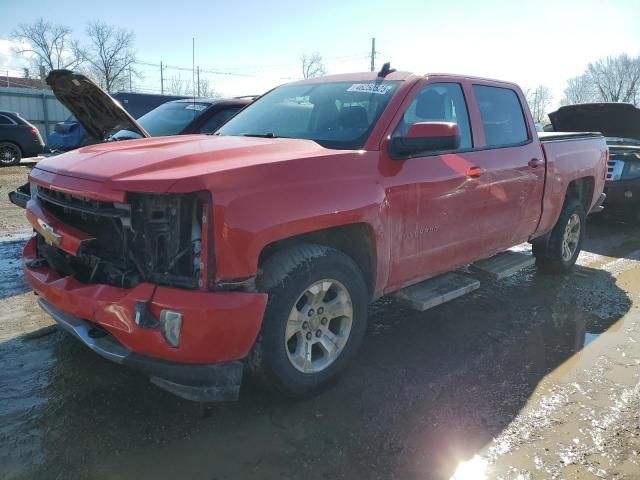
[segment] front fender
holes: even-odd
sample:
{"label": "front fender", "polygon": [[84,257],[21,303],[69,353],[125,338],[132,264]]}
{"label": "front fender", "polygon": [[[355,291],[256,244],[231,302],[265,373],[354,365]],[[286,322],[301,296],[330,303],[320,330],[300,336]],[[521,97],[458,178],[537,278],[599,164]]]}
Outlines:
{"label": "front fender", "polygon": [[368,224],[375,235],[377,254],[383,256],[387,246],[384,240],[383,225],[386,215],[384,190],[377,182],[345,179],[332,181],[328,183],[303,183],[289,186],[285,189],[264,190],[236,198],[224,206],[214,206],[215,247],[216,257],[216,279],[235,279],[257,275],[259,256],[266,246],[276,241],[319,230],[358,223]]}

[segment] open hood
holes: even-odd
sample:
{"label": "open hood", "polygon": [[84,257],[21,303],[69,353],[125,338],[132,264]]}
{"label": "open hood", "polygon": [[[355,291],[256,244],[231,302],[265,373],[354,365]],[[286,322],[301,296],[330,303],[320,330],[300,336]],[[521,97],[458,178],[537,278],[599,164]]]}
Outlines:
{"label": "open hood", "polygon": [[122,106],[91,80],[85,76],[68,70],[52,70],[47,76],[46,81],[58,99],[75,117],[84,128],[94,142],[102,142],[110,131],[125,130],[134,132],[144,137],[151,137]]}
{"label": "open hood", "polygon": [[640,140],[640,109],[628,103],[590,103],[564,106],[549,114],[554,130],[560,132],[600,132],[606,137],[614,137]]}

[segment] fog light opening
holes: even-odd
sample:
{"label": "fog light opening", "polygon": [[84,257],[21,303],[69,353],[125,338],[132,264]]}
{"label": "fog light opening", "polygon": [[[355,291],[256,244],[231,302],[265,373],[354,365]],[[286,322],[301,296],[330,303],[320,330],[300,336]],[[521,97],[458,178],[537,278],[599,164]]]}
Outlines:
{"label": "fog light opening", "polygon": [[159,320],[162,332],[165,339],[173,348],[179,348],[180,340],[182,321],[182,313],[170,310],[162,310],[160,314]]}

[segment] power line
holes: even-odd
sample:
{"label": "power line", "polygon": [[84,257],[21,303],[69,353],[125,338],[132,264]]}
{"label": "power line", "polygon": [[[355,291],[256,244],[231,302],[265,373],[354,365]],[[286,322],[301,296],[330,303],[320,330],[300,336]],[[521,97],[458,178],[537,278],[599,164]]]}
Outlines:
{"label": "power line", "polygon": [[[250,78],[256,78],[260,76],[256,74],[234,72],[229,70],[261,70],[297,66],[300,62],[291,62],[278,64],[231,67],[216,69],[210,69],[200,68],[200,73],[204,73],[213,75],[234,76]],[[138,60],[134,64],[143,66],[174,70],[177,71],[191,72],[192,68],[190,67],[166,64],[162,62],[158,63],[149,62],[149,61]],[[325,63],[338,63],[365,58],[369,55],[363,52],[354,54],[322,58]],[[285,80],[291,77],[280,77]]]}

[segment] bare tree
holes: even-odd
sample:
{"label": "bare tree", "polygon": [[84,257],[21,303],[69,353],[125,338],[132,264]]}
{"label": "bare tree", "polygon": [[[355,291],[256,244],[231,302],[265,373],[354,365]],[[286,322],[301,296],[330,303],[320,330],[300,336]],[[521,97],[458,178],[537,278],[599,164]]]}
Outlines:
{"label": "bare tree", "polygon": [[201,97],[210,98],[215,98],[219,96],[215,89],[211,86],[208,78],[201,77],[199,81],[199,91]]}
{"label": "bare tree", "polygon": [[534,89],[527,89],[525,92],[526,98],[532,113],[535,123],[542,123],[546,121],[546,113],[553,99],[553,97],[549,88],[540,84]]}
{"label": "bare tree", "polygon": [[75,69],[84,62],[84,53],[77,42],[71,38],[71,31],[68,27],[50,23],[42,18],[31,24],[20,24],[11,34],[12,39],[20,45],[14,49],[15,53],[26,56],[32,64],[33,68],[38,71],[40,66],[44,66],[46,72],[55,69]]}
{"label": "bare tree", "polygon": [[567,82],[564,92],[564,96],[560,103],[563,105],[578,104],[598,101],[600,98],[590,75],[586,74],[570,78]]}
{"label": "bare tree", "polygon": [[168,78],[168,83],[165,89],[167,93],[175,95],[187,95],[191,94],[191,82],[182,78],[180,74]]}
{"label": "bare tree", "polygon": [[90,66],[90,72],[105,90],[110,92],[117,88],[122,88],[129,77],[130,72],[137,77],[139,73],[133,68],[136,58],[134,47],[134,35],[133,31],[109,25],[101,21],[90,22],[86,31],[90,44],[86,51],[86,58]]}
{"label": "bare tree", "polygon": [[616,57],[610,56],[589,64],[586,72],[594,86],[598,94],[600,101],[611,102],[633,102],[637,101],[640,91],[640,57],[631,58],[626,54],[622,54]]}
{"label": "bare tree", "polygon": [[193,82],[188,79],[183,79],[181,75],[179,74],[169,78],[166,88],[167,93],[175,95],[183,95],[187,96],[198,95],[198,90],[200,97],[211,98],[215,98],[219,96],[215,89],[211,85],[209,79],[203,76],[199,79],[199,91],[196,87],[195,93],[192,86]]}
{"label": "bare tree", "polygon": [[312,78],[324,75],[326,73],[326,69],[323,63],[322,57],[317,51],[308,56],[306,54],[302,55],[300,59],[301,63],[303,78]]}

